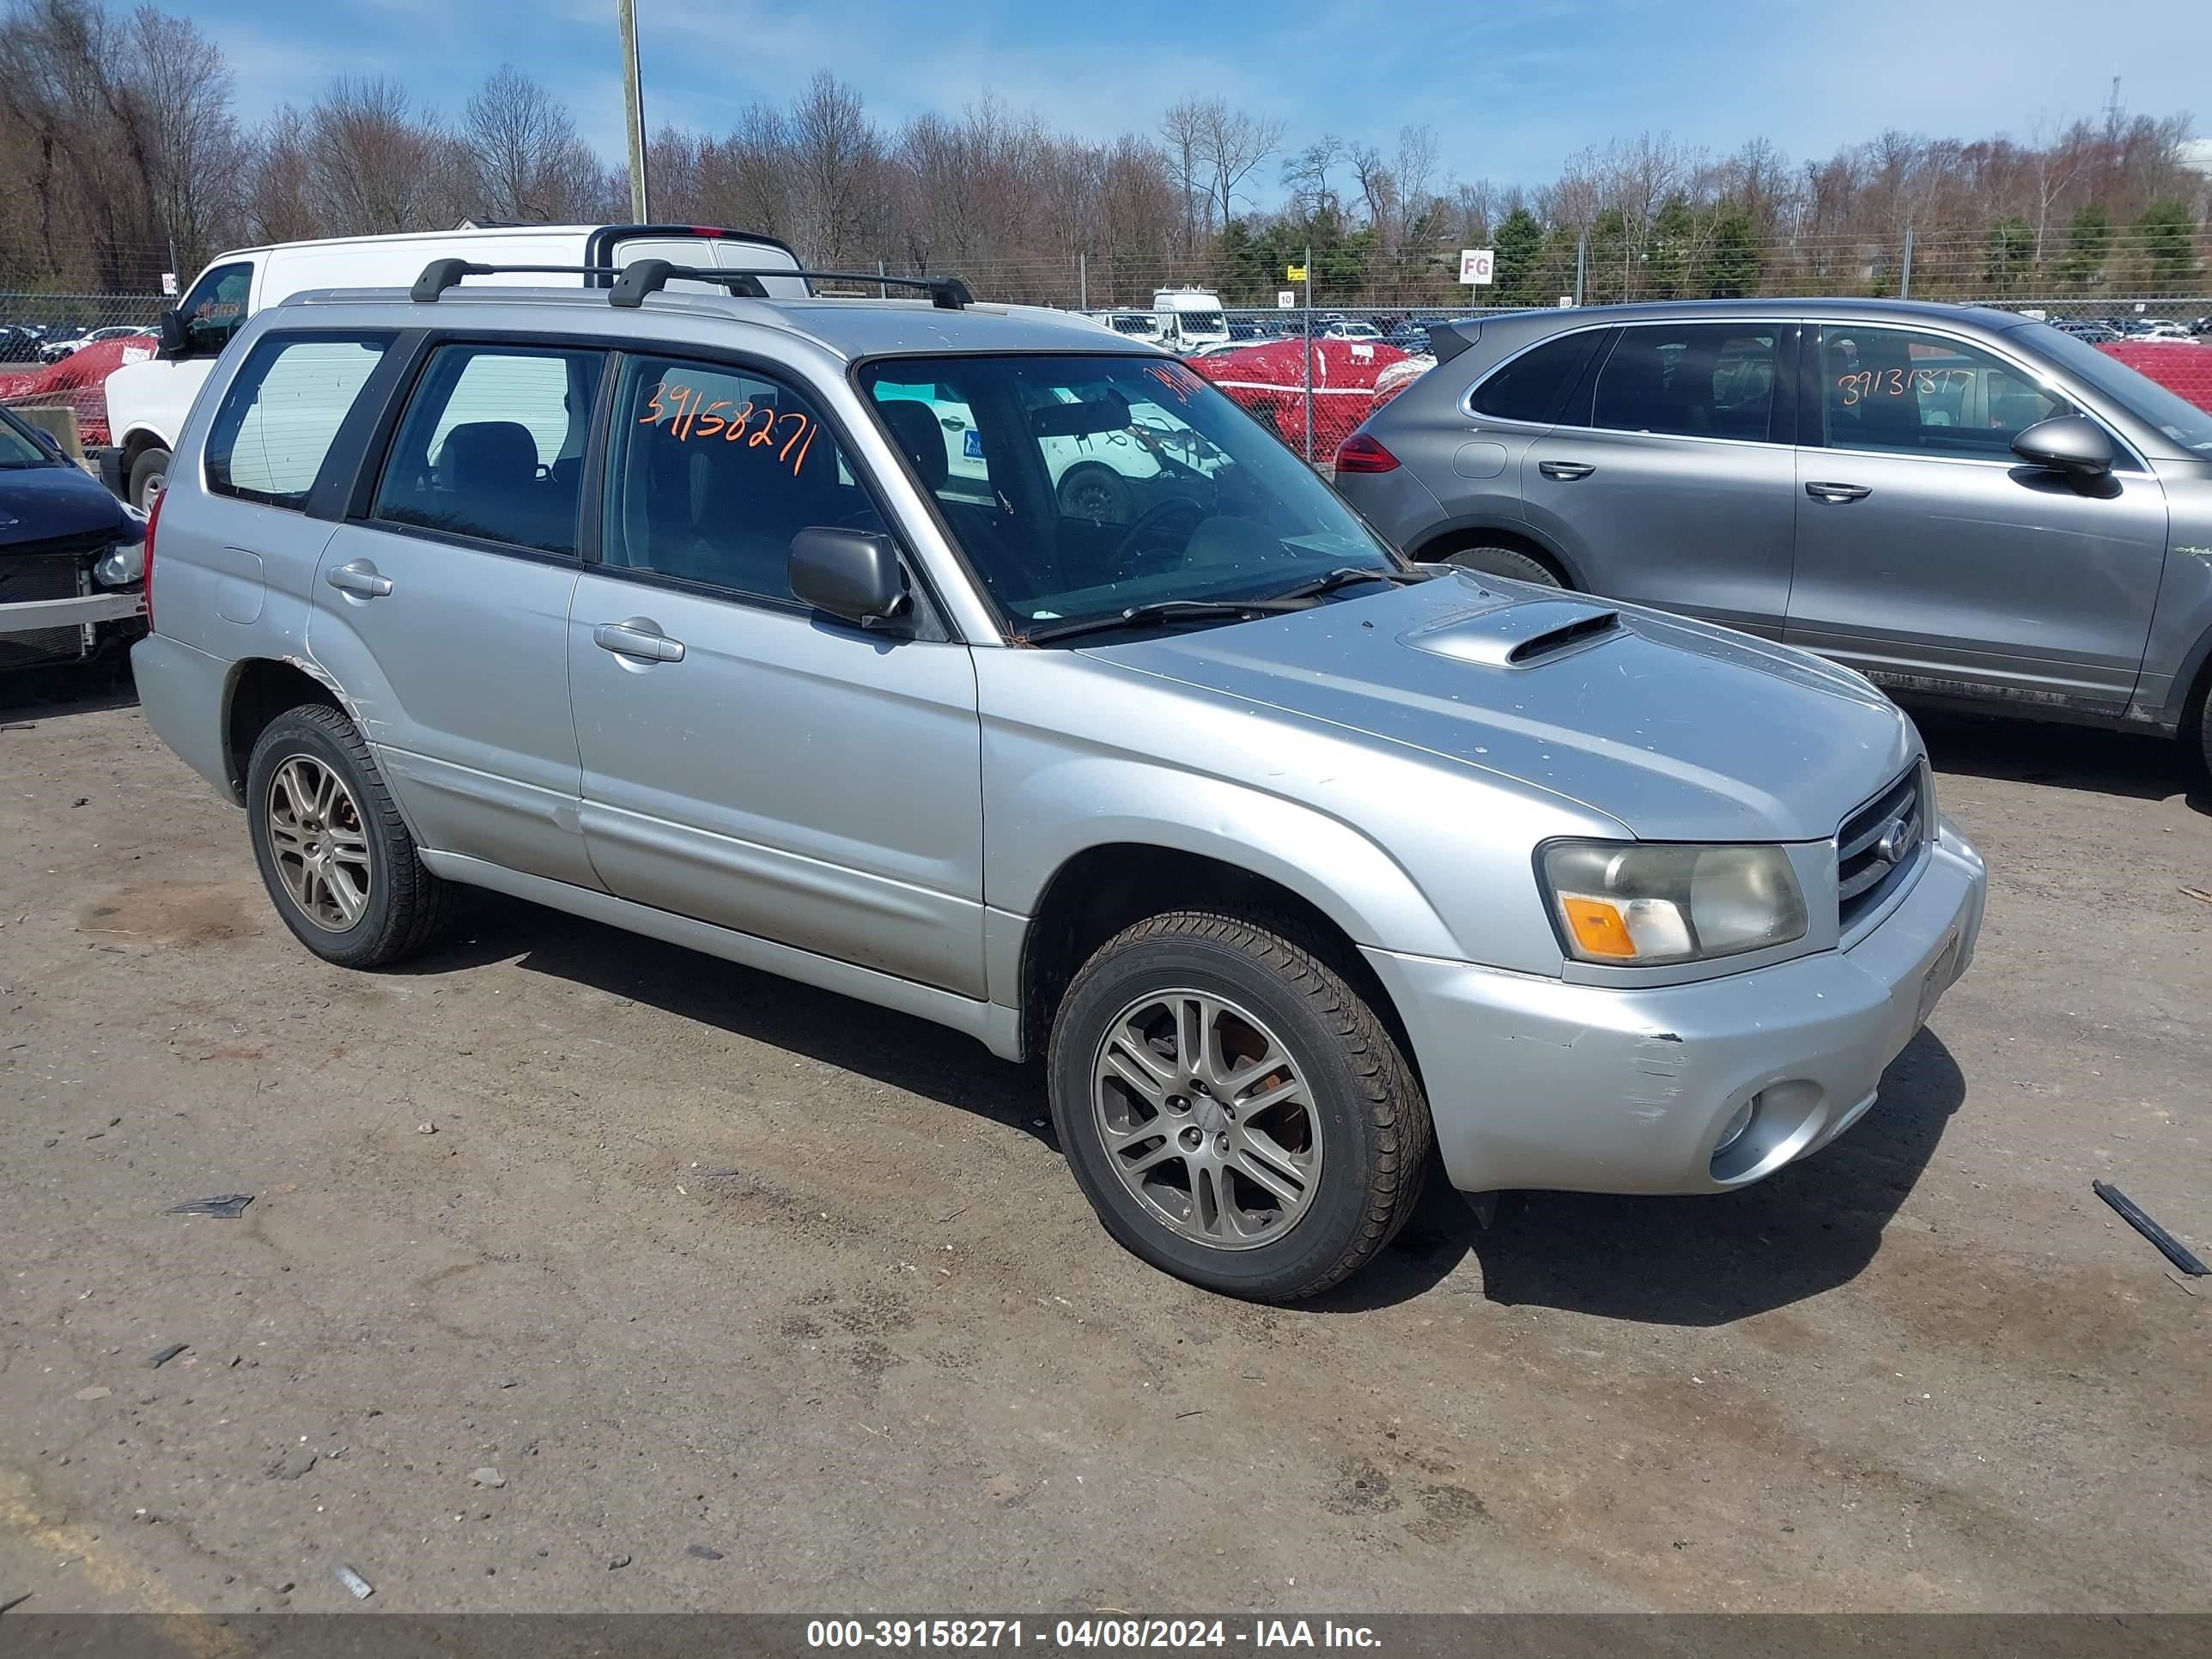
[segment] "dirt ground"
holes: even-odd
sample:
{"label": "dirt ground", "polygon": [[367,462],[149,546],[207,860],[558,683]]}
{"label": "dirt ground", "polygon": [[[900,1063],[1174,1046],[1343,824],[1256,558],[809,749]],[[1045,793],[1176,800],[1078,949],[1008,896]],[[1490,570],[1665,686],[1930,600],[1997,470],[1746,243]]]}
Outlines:
{"label": "dirt ground", "polygon": [[[2089,1191],[2104,1176],[2207,1254],[2212,903],[2212,818],[2172,750],[2140,738],[1928,720],[1942,800],[1989,858],[1992,907],[1978,962],[1887,1078],[1881,1105],[1832,1150],[1743,1194],[1682,1201],[1527,1194],[1487,1233],[1439,1182],[1381,1267],[1315,1305],[1274,1311],[1215,1298],[1142,1267],[1096,1225],[1043,1127],[1040,1078],[934,1028],[528,906],[480,899],[453,943],[404,972],[350,975],[311,960],[270,912],[237,814],[157,744],[128,700],[42,701],[18,692],[0,713],[0,1599],[33,1610],[344,1608],[341,1563],[375,1585],[374,1610],[686,1608],[991,1612],[1536,1609],[2204,1609],[2212,1512],[2212,1280],[2184,1282]],[[255,1194],[238,1220],[164,1214],[179,1200]]]}

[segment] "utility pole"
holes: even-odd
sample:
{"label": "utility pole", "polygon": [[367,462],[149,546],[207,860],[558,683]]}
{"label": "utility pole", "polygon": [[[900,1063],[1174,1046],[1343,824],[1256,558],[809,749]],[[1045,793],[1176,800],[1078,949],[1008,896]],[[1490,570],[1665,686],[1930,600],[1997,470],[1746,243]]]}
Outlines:
{"label": "utility pole", "polygon": [[1905,227],[1900,276],[1899,299],[1910,299],[1914,247],[1914,229],[1909,222]]}
{"label": "utility pole", "polygon": [[1304,326],[1304,455],[1309,465],[1312,464],[1314,451],[1314,406],[1315,403],[1313,284],[1313,257],[1310,242],[1305,248],[1304,269],[1305,274]]}
{"label": "utility pole", "polygon": [[641,71],[635,27],[635,0],[617,0],[618,26],[624,64],[624,83],[631,212],[633,223],[649,223]]}

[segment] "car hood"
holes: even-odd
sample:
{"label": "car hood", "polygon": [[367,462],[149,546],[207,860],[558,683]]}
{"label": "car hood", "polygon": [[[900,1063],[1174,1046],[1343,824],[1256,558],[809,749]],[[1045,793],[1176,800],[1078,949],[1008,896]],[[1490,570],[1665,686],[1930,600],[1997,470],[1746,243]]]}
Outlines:
{"label": "car hood", "polygon": [[125,540],[134,538],[137,523],[108,490],[75,465],[40,465],[0,468],[0,556],[30,544],[106,533]]}
{"label": "car hood", "polygon": [[1788,647],[1635,607],[1456,572],[1426,582],[1286,615],[1086,651],[1093,658],[1379,739],[1570,799],[1650,840],[1815,841],[1833,835],[1843,817],[1899,775],[1919,750],[1917,733],[1899,710],[1863,678]]}

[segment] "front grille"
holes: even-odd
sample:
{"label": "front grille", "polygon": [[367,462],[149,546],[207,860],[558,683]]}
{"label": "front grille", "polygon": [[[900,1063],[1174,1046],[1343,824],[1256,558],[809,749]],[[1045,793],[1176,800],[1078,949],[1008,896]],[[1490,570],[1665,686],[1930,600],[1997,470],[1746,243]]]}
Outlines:
{"label": "front grille", "polygon": [[[77,597],[82,592],[82,553],[22,556],[11,550],[0,550],[0,604]],[[85,653],[88,630],[81,625],[71,624],[0,636],[0,669],[23,667],[73,660]]]}
{"label": "front grille", "polygon": [[1926,839],[1927,813],[1920,766],[1917,765],[1845,820],[1838,833],[1839,925],[1844,934],[1881,904],[1917,865]]}

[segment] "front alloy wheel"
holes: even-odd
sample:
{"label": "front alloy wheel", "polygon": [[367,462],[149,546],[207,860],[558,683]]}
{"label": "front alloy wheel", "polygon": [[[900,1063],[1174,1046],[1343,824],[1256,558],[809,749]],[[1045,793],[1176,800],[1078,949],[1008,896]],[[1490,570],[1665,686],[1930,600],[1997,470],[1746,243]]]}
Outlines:
{"label": "front alloy wheel", "polygon": [[1232,1000],[1193,988],[1177,988],[1138,998],[1111,1020],[1093,1065],[1092,1107],[1112,1167],[1126,1189],[1150,1214],[1185,1238],[1215,1249],[1243,1250],[1273,1243],[1294,1228],[1311,1206],[1323,1156],[1320,1125],[1305,1079],[1285,1046],[1260,1018]]}

